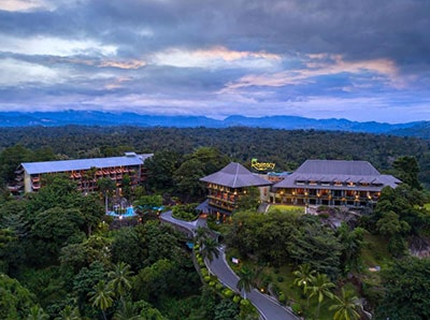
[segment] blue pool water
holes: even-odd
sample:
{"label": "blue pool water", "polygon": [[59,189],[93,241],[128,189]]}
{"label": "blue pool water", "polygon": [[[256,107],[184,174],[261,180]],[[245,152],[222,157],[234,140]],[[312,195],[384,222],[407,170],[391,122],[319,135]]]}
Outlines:
{"label": "blue pool water", "polygon": [[129,207],[125,210],[127,211],[123,214],[119,214],[113,211],[108,212],[107,215],[109,215],[115,217],[125,217],[125,218],[129,217],[133,217],[137,215],[134,211],[134,209],[133,207]]}

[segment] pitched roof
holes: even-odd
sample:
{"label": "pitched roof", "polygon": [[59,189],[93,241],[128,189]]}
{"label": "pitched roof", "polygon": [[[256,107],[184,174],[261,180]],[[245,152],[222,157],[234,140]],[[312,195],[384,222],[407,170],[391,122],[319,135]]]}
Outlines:
{"label": "pitched roof", "polygon": [[[296,181],[308,182],[311,181],[326,183],[335,182],[340,182],[345,183],[349,182],[357,184],[358,183],[368,183],[372,185],[364,187],[356,186],[355,190],[369,190],[373,189],[378,190],[385,186],[389,186],[395,188],[401,181],[390,175],[381,175],[368,161],[323,160],[307,160],[292,174],[273,186],[276,188],[292,188],[297,186]],[[305,186],[308,188],[320,188],[317,186],[313,187],[309,186]],[[331,186],[331,188],[336,189],[336,186]]]}
{"label": "pitched roof", "polygon": [[233,188],[249,187],[254,186],[267,186],[272,184],[271,182],[262,178],[257,175],[252,173],[240,164],[232,162],[228,165],[219,171],[207,176],[200,179],[200,181],[216,184]]}
{"label": "pitched roof", "polygon": [[77,170],[87,170],[93,167],[98,168],[103,168],[125,166],[131,166],[142,165],[146,159],[152,156],[152,154],[142,154],[138,155],[136,154],[128,153],[124,156],[120,157],[97,158],[87,159],[67,160],[53,161],[20,163],[28,174],[37,174],[61,172],[65,172]]}
{"label": "pitched roof", "polygon": [[378,175],[380,174],[369,162],[365,161],[357,161],[335,160],[306,160],[295,172],[299,173],[308,174],[341,175]]}

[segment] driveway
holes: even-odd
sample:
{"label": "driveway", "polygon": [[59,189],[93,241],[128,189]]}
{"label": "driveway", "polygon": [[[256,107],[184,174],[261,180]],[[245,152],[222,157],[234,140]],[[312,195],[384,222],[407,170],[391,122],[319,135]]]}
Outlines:
{"label": "driveway", "polygon": [[[291,311],[281,305],[274,299],[267,295],[260,293],[258,290],[254,289],[252,291],[247,293],[247,297],[258,310],[263,318],[267,320],[298,320],[299,318],[294,315]],[[239,278],[229,266],[225,257],[224,246],[219,247],[220,251],[219,257],[214,259],[212,262],[206,261],[206,263],[211,272],[218,277],[219,281],[234,291],[238,293],[237,285]],[[185,229],[193,234],[197,228],[206,226],[206,222],[205,219],[200,219],[190,222],[179,220],[172,217],[171,211],[160,214],[160,220],[180,227],[181,229]]]}

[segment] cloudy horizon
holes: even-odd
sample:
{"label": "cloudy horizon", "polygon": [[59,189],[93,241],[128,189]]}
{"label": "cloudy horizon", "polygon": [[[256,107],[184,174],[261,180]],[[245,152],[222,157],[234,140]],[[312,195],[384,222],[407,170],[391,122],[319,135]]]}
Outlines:
{"label": "cloudy horizon", "polygon": [[159,115],[201,115],[221,119],[231,115],[258,116],[289,115],[316,118],[344,118],[355,121],[374,121],[396,123],[424,120],[430,120],[430,38],[426,30],[430,30],[430,2],[415,0],[347,1],[317,0],[235,0],[109,0],[2,0],[0,6],[0,111],[40,111],[77,110],[119,111]]}

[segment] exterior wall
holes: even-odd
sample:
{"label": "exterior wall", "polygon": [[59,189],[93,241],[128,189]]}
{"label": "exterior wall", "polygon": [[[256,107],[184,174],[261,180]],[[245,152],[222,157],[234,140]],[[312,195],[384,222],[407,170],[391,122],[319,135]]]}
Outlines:
{"label": "exterior wall", "polygon": [[130,179],[130,183],[132,188],[142,182],[146,179],[146,170],[140,165],[136,165],[134,166],[123,166],[100,168],[96,168],[88,170],[78,170],[63,172],[57,172],[42,174],[35,174],[31,175],[24,171],[24,189],[25,193],[37,191],[41,186],[41,181],[44,175],[55,174],[53,173],[67,174],[71,180],[76,182],[78,186],[78,190],[85,192],[89,192],[97,190],[97,181],[103,178],[111,178],[115,183],[117,188],[121,188],[124,175],[129,175]]}
{"label": "exterior wall", "polygon": [[209,183],[207,186],[208,190],[208,194],[207,198],[209,199],[209,205],[215,207],[222,209],[224,211],[230,212],[234,211],[237,207],[237,202],[240,196],[245,191],[242,189],[236,189],[223,186],[215,184]]}
{"label": "exterior wall", "polygon": [[314,188],[308,188],[304,186],[293,188],[282,188],[271,194],[271,202],[277,204],[306,205],[340,205],[360,207],[367,206],[372,206],[379,200],[380,190],[377,191],[373,190],[361,190],[349,188],[345,189],[333,188],[329,186],[321,187],[320,189]]}
{"label": "exterior wall", "polygon": [[30,175],[26,172],[24,174],[24,190],[27,194],[27,192],[31,192],[32,190],[31,179]]}

